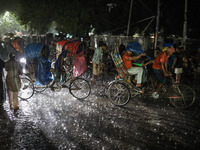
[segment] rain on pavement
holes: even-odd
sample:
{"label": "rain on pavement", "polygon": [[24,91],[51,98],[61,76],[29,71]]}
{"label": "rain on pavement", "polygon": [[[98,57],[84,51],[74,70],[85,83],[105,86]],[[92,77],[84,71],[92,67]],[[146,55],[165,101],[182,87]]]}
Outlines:
{"label": "rain on pavement", "polygon": [[199,81],[195,87],[197,94],[197,101],[193,107],[184,110],[175,108],[166,100],[155,100],[139,97],[132,99],[125,107],[117,107],[113,105],[102,91],[102,88],[97,85],[92,85],[92,94],[85,100],[77,100],[70,95],[68,89],[63,89],[59,92],[55,92],[48,89],[42,93],[37,93],[31,98],[26,101],[20,101],[20,110],[14,113],[8,106],[8,98],[1,109],[0,107],[0,149],[3,150],[33,149],[44,150],[48,149],[51,150],[57,149],[61,150],[68,149],[73,150],[86,149],[91,150],[95,149],[102,150],[109,150],[114,149],[125,150],[164,149],[168,150],[173,149],[198,149],[200,141],[200,113],[199,92]]}

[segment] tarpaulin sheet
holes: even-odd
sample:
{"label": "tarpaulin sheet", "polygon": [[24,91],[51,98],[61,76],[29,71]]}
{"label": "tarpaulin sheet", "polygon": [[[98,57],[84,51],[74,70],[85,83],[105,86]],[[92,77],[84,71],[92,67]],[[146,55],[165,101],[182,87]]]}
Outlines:
{"label": "tarpaulin sheet", "polygon": [[78,45],[82,42],[80,41],[71,41],[73,42],[69,42],[69,43],[65,45],[65,49],[70,49],[73,51],[68,55],[71,56],[76,56],[78,47],[80,46]]}
{"label": "tarpaulin sheet", "polygon": [[56,45],[56,57],[57,59],[62,52],[63,46],[66,44],[68,44],[66,43],[72,41],[70,40],[60,40],[62,41],[58,41]]}
{"label": "tarpaulin sheet", "polygon": [[40,55],[40,53],[44,45],[45,44],[37,43],[33,43],[28,45],[25,47],[25,52],[26,60],[28,61],[35,60],[36,59],[37,61]]}
{"label": "tarpaulin sheet", "polygon": [[[126,48],[126,50],[129,50],[138,54],[140,54],[145,53],[142,48],[142,46],[137,42],[133,42],[135,43],[129,43]],[[154,59],[149,56],[147,54],[146,56],[149,60],[153,60]]]}
{"label": "tarpaulin sheet", "polygon": [[50,67],[51,69],[51,63],[46,57],[42,56],[40,56],[38,60],[38,67],[37,76],[35,84],[39,84],[46,85],[49,83],[49,79],[51,76]]}
{"label": "tarpaulin sheet", "polygon": [[58,41],[57,44],[63,46],[64,46],[66,42],[71,41],[69,40],[60,40],[62,41]]}

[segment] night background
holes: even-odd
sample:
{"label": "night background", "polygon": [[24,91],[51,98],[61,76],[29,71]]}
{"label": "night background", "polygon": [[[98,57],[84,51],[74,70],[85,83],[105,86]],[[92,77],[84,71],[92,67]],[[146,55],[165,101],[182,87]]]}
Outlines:
{"label": "night background", "polygon": [[[5,1],[1,0],[0,10],[1,14],[7,10],[15,13],[20,22],[25,25],[29,25],[32,31],[37,29],[38,32],[43,34],[47,31],[52,22],[56,23],[56,27],[57,31],[74,34],[82,36],[86,35],[91,28],[91,24],[95,29],[97,34],[106,33],[110,33],[114,35],[126,34],[127,27],[131,1],[129,0],[122,1],[118,0],[99,0],[95,1],[91,0],[84,1],[76,0],[71,1],[67,0],[60,1],[52,0],[45,0],[41,1],[37,0],[9,0]],[[159,30],[163,30],[162,31],[163,36],[168,36],[172,34],[177,36],[182,36],[183,32],[184,10],[184,0],[166,0],[168,1],[160,0],[160,17]],[[134,0],[133,3],[131,18],[130,23],[130,36],[137,32],[141,33],[150,21],[151,20],[141,21],[145,19],[154,16],[156,17],[157,10],[157,0]],[[188,38],[198,39],[200,33],[198,25],[198,17],[200,13],[199,7],[200,5],[198,0],[194,0],[192,1],[188,1],[187,26],[187,32]],[[155,31],[156,18],[155,18],[148,28],[145,32],[147,35]],[[108,4],[112,4],[109,11]]]}
{"label": "night background", "polygon": [[[18,94],[19,109],[11,108],[7,91],[6,72],[3,68],[2,75],[3,83],[0,87],[4,94],[0,102],[0,150],[200,150],[200,144],[200,37],[199,17],[200,13],[200,0],[188,0],[186,38],[185,46],[183,41],[184,9],[186,0],[0,0],[0,58],[5,62],[9,59],[8,55],[11,51],[23,59],[21,63],[24,71],[20,79],[22,85]],[[139,62],[140,67],[145,73],[149,82],[142,83],[142,88],[136,88],[133,78],[126,80],[120,78],[119,73],[124,73],[122,67],[117,69],[115,60],[119,58],[119,48],[123,48],[136,44],[137,47],[133,54],[147,53],[148,57],[140,57],[143,63],[156,58],[163,48],[163,43],[174,42],[176,47],[183,49],[183,54],[185,61],[179,85],[174,83],[176,75],[171,67],[172,75],[166,78],[166,83],[159,93],[155,93],[152,62],[145,67]],[[55,79],[56,75],[55,63],[59,56],[70,49],[69,55],[75,56],[70,69],[64,72],[69,79],[58,82],[54,87],[50,86]],[[106,43],[108,47],[103,53],[103,71],[99,77],[95,76],[95,82],[91,82],[93,71],[92,59],[96,48]],[[160,1],[160,9],[158,29],[158,43],[155,42],[156,36],[157,1]],[[45,71],[45,66],[51,75],[51,79],[47,78],[49,84],[35,84],[42,77],[48,77]],[[129,98],[122,107],[116,104],[124,101]],[[74,78],[74,74],[82,70],[78,77]],[[84,82],[87,86],[78,87]],[[23,55],[18,55],[21,49]],[[77,96],[87,96],[82,99]],[[112,57],[113,52],[117,58]],[[74,73],[73,68],[78,68]],[[130,11],[132,1],[132,10]],[[81,79],[79,82],[75,79]],[[173,56],[168,59],[172,60]]]}

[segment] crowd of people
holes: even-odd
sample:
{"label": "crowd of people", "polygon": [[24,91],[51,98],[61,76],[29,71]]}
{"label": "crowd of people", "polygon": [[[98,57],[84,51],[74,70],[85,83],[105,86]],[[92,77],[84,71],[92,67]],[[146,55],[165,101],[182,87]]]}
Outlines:
{"label": "crowd of people", "polygon": [[[136,87],[141,88],[144,82],[146,81],[144,77],[146,73],[144,67],[151,63],[153,64],[152,68],[156,78],[155,85],[155,92],[159,92],[161,87],[166,82],[166,78],[169,74],[174,73],[176,77],[175,83],[177,84],[181,82],[181,75],[185,70],[183,69],[188,67],[188,58],[184,55],[183,51],[183,47],[178,47],[173,43],[165,43],[162,47],[162,51],[156,50],[156,57],[146,63],[145,64],[143,60],[140,66],[133,62],[139,62],[137,61],[145,58],[146,61],[146,53],[142,53],[138,54],[133,51],[121,43],[118,48],[120,55],[127,70],[130,76],[134,75],[135,77],[133,81]],[[22,72],[22,70],[17,57],[22,55],[23,51],[15,50],[18,51],[17,55],[11,52],[9,55],[9,60],[5,62],[0,58],[0,72],[1,70],[0,79],[1,88],[0,91],[0,104],[2,105],[4,100],[3,91],[3,83],[2,79],[3,73],[3,69],[4,67],[7,73],[6,78],[6,82],[8,90],[8,93],[10,108],[14,107],[14,111],[19,109],[19,104],[17,95],[21,85],[19,76]],[[106,43],[102,41],[94,51],[91,60],[87,60],[86,62],[92,62],[92,66],[93,68],[91,82],[93,85],[95,82],[95,78],[99,76],[102,72],[102,63],[107,60],[104,57],[105,52],[108,48]],[[56,78],[51,86],[52,91],[53,89],[53,85],[58,82],[65,77],[65,70],[63,66],[66,62],[68,55],[71,51],[71,49],[63,49],[62,53],[57,57],[55,65],[56,74]],[[47,50],[41,51],[40,57],[38,60],[38,69],[40,69],[45,62],[49,64],[48,58],[49,54],[48,47]],[[39,74],[37,78],[41,78]],[[48,82],[43,83],[48,85]]]}

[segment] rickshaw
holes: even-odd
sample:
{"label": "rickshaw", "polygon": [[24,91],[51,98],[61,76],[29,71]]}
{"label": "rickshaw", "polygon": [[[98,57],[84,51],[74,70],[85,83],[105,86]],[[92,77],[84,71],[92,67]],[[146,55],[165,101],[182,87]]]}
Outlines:
{"label": "rickshaw", "polygon": [[[118,72],[120,76],[121,77],[111,82],[108,88],[108,96],[110,100],[114,105],[119,106],[123,106],[127,104],[130,100],[132,98],[136,97],[136,96],[141,94],[144,96],[148,96],[148,98],[158,99],[162,94],[163,99],[164,98],[168,98],[170,100],[171,104],[177,108],[187,108],[191,106],[195,102],[196,96],[195,92],[192,88],[187,85],[183,84],[174,84],[174,79],[172,75],[168,76],[170,77],[170,81],[169,85],[165,84],[162,88],[161,91],[163,91],[159,94],[156,92],[151,92],[155,90],[155,86],[153,78],[151,75],[149,75],[145,84],[144,84],[142,89],[135,87],[135,86],[131,81],[129,77],[130,77],[126,69],[119,53],[118,49],[114,49],[112,52],[112,56],[113,60],[114,61]],[[137,47],[139,43],[134,43],[129,45],[128,44],[127,48],[132,51],[138,53],[142,53],[144,52],[139,50],[141,49]],[[146,56],[150,58],[147,58],[151,60],[151,57]]]}
{"label": "rickshaw", "polygon": [[[87,66],[84,54],[88,53],[87,52],[87,48],[86,43],[76,40],[62,40],[57,43],[57,51],[58,57],[61,52],[65,50],[70,49],[71,50],[70,54],[69,52],[65,61],[67,65],[68,64],[70,63],[70,67],[68,67],[64,66],[65,70],[65,79],[61,79],[63,80],[59,82],[61,83],[57,83],[56,87],[57,91],[61,90],[61,88],[65,88],[65,87],[69,88],[70,94],[79,99],[83,99],[87,98],[90,94],[91,93],[91,89],[90,85],[87,80],[80,77],[81,74],[84,73],[87,68]],[[51,69],[52,73],[54,70],[55,69]]]}
{"label": "rickshaw", "polygon": [[24,52],[26,61],[20,63],[23,67],[24,63],[26,67],[21,77],[21,81],[22,85],[19,93],[19,97],[23,99],[27,99],[32,97],[34,93],[34,91],[39,92],[41,92],[45,90],[47,85],[49,84],[52,79],[52,75],[50,71],[51,65],[50,61],[47,59],[49,54],[49,51],[48,46],[45,45],[40,43],[32,43],[28,45],[27,45]]}

